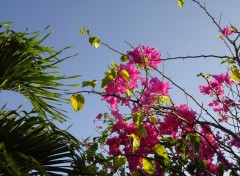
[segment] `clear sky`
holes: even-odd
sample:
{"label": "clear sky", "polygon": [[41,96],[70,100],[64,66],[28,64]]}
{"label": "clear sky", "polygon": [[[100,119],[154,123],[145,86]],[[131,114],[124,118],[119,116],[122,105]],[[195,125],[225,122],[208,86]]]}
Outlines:
{"label": "clear sky", "polygon": [[[173,57],[178,56],[209,54],[224,55],[229,53],[224,44],[221,40],[217,38],[219,34],[218,30],[204,12],[195,4],[187,0],[184,8],[180,9],[177,4],[177,0],[153,0],[149,1],[139,0],[123,0],[119,1],[107,0],[70,0],[66,1],[60,0],[43,0],[39,1],[25,0],[7,0],[1,1],[0,10],[0,22],[9,21],[13,21],[12,28],[16,31],[23,31],[28,27],[30,32],[41,30],[49,25],[53,33],[44,43],[44,45],[51,46],[58,50],[70,45],[75,47],[63,53],[62,57],[79,53],[79,55],[59,65],[63,74],[70,75],[81,74],[80,78],[69,82],[74,83],[80,83],[85,80],[102,79],[109,63],[113,61],[119,63],[119,55],[102,46],[97,49],[90,46],[87,36],[80,36],[79,31],[82,26],[85,26],[92,31],[92,34],[97,36],[106,43],[124,53],[131,49],[124,41],[128,42],[134,46],[143,45],[150,45],[157,48],[162,54],[162,58],[166,58],[168,54]],[[207,61],[202,59],[183,60],[166,62],[164,68],[166,75],[170,76],[174,81],[196,96],[201,101],[202,97],[198,92],[198,85],[204,82],[200,78],[196,78],[196,75],[201,72],[208,73],[220,73],[225,67],[219,67],[220,61],[215,59]],[[69,131],[79,138],[82,138],[96,134],[93,120],[99,112],[104,112],[108,110],[105,103],[100,104],[100,97],[94,96],[85,96],[86,103],[84,109],[76,114],[69,104],[62,107],[69,112],[68,115],[71,119],[64,127],[72,123],[73,127]],[[206,2],[206,6],[211,14],[215,17],[218,22],[221,16],[221,27],[232,24],[239,28],[240,20],[240,0],[216,0]],[[4,102],[7,97],[11,106],[17,105],[25,99],[20,96],[11,96],[8,91],[0,93],[0,101]],[[179,95],[173,88],[172,95],[178,103],[185,101]],[[81,90],[81,87],[70,90],[73,92]]]}

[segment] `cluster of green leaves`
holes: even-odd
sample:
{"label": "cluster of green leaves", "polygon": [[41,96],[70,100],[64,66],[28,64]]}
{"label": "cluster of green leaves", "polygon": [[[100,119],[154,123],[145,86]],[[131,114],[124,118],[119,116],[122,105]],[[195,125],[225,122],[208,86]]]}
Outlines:
{"label": "cluster of green leaves", "polygon": [[89,37],[89,43],[96,48],[98,48],[102,43],[102,42],[98,37],[94,36],[91,35],[91,31],[89,30],[88,30],[85,26],[80,29],[80,34],[82,35],[87,34]]}

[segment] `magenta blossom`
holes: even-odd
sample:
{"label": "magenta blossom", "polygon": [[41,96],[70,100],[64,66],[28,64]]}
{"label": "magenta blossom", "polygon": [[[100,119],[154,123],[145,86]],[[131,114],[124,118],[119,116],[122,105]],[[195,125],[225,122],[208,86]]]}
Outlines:
{"label": "magenta blossom", "polygon": [[156,50],[155,48],[151,48],[150,46],[141,46],[143,47],[138,47],[134,50],[132,51],[128,51],[129,63],[134,63],[139,65],[140,66],[144,66],[144,64],[145,64],[151,67],[156,68],[157,68],[160,62],[162,62],[161,57],[160,59],[161,53]]}
{"label": "magenta blossom", "polygon": [[225,36],[230,36],[234,31],[235,30],[231,27],[229,27],[227,26],[219,31]]}

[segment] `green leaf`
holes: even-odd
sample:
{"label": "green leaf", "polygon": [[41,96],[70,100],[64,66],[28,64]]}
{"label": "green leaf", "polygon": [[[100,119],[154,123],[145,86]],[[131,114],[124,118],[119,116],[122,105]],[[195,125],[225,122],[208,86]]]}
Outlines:
{"label": "green leaf", "polygon": [[133,139],[133,145],[132,143],[133,146],[132,147],[134,153],[137,149],[138,151],[138,149],[140,146],[140,141],[139,137],[132,133],[131,136]]}
{"label": "green leaf", "polygon": [[218,168],[218,172],[219,176],[223,176],[224,174],[224,165],[223,164],[219,164]]}
{"label": "green leaf", "polygon": [[143,124],[140,124],[137,129],[137,134],[142,137],[144,138],[148,136],[147,132]]}
{"label": "green leaf", "polygon": [[178,4],[180,8],[183,8],[184,6],[184,2],[185,4],[184,0],[178,0]]}
{"label": "green leaf", "polygon": [[93,45],[96,49],[97,48],[101,45],[101,40],[98,38],[94,36],[90,36],[92,37],[89,37],[89,41],[92,47]]}
{"label": "green leaf", "polygon": [[240,82],[240,69],[238,68],[234,68],[236,69],[232,70],[231,77],[234,81],[239,82]]}
{"label": "green leaf", "polygon": [[203,73],[199,73],[198,75],[197,73],[197,77],[203,76]]}
{"label": "green leaf", "polygon": [[97,82],[97,80],[94,80],[90,81],[83,81],[82,83],[82,87],[92,86],[90,87],[94,88],[96,86]]}
{"label": "green leaf", "polygon": [[160,144],[158,144],[154,146],[154,150],[157,155],[158,153],[158,155],[163,157],[167,159],[168,159],[167,151],[166,150],[164,146]]}
{"label": "green leaf", "polygon": [[153,175],[155,171],[156,165],[155,161],[153,160],[149,160],[145,158],[143,158],[142,161],[143,168],[149,175]]}
{"label": "green leaf", "polygon": [[191,175],[195,175],[194,172],[195,174],[194,170],[195,172],[196,166],[194,162],[191,162],[187,165],[186,169]]}
{"label": "green leaf", "polygon": [[164,164],[168,165],[170,161],[169,160],[169,159],[166,149],[163,145],[158,144],[154,146],[154,150],[157,155],[163,157],[164,159]]}
{"label": "green leaf", "polygon": [[140,174],[138,171],[134,173],[133,172],[132,176],[141,176],[141,172]]}
{"label": "green leaf", "polygon": [[83,108],[84,106],[84,99],[83,95],[79,94],[75,94],[71,96],[71,102],[73,109],[77,112]]}
{"label": "green leaf", "polygon": [[141,123],[145,117],[143,112],[141,111],[137,112],[136,112],[132,114],[132,117],[133,121],[137,128],[138,128]]}
{"label": "green leaf", "polygon": [[106,72],[105,73],[105,77],[106,78],[102,79],[102,83],[101,88],[106,88],[108,84],[109,83],[115,79],[117,75],[117,72],[115,67],[113,68],[112,68]]}
{"label": "green leaf", "polygon": [[198,160],[198,164],[203,168],[206,168],[206,160]]}
{"label": "green leaf", "polygon": [[238,30],[235,26],[231,25],[231,28],[235,31],[233,32],[238,32]]}
{"label": "green leaf", "polygon": [[224,35],[221,35],[217,37],[223,40],[225,37]]}
{"label": "green leaf", "polygon": [[188,136],[188,138],[194,148],[197,153],[198,153],[200,148],[200,144],[201,140],[200,140],[199,136],[195,135],[197,134],[189,133]]}
{"label": "green leaf", "polygon": [[129,60],[127,56],[126,55],[122,55],[124,56],[121,56],[120,60],[123,62],[127,62]]}
{"label": "green leaf", "polygon": [[125,156],[118,155],[118,156],[113,159],[113,164],[114,170],[116,170],[122,166],[127,162],[127,160]]}
{"label": "green leaf", "polygon": [[84,35],[86,30],[86,27],[84,25],[80,30],[80,35]]}

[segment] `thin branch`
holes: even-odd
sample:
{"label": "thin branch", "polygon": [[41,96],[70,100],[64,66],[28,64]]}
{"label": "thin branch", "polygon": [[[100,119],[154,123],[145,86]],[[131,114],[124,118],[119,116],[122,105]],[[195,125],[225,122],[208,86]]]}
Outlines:
{"label": "thin branch", "polygon": [[229,57],[230,56],[223,55],[225,56],[210,55],[198,55],[196,56],[185,56],[173,57],[169,57],[165,59],[162,59],[160,60],[167,61],[171,60],[184,59],[182,60],[186,59],[201,58],[205,58],[203,59],[208,58],[216,58],[221,59]]}

